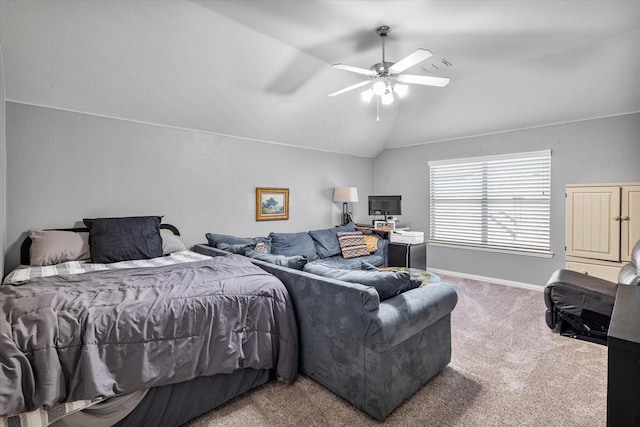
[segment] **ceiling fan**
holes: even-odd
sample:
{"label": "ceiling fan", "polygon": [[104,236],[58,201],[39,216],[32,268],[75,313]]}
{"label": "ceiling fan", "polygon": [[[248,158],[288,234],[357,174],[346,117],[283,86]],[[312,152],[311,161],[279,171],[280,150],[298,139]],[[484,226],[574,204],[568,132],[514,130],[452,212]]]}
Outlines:
{"label": "ceiling fan", "polygon": [[402,72],[432,56],[432,53],[428,50],[420,48],[397,62],[387,62],[385,58],[385,46],[384,41],[390,32],[390,26],[381,26],[376,31],[382,41],[382,61],[373,65],[368,69],[341,64],[333,64],[332,67],[343,70],[368,76],[368,80],[355,84],[329,94],[330,97],[338,95],[367,85],[372,84],[370,88],[362,92],[362,98],[368,102],[377,94],[382,104],[391,104],[394,99],[394,93],[401,98],[407,93],[407,86],[403,83],[443,87],[450,83],[448,78],[407,74],[402,74]]}

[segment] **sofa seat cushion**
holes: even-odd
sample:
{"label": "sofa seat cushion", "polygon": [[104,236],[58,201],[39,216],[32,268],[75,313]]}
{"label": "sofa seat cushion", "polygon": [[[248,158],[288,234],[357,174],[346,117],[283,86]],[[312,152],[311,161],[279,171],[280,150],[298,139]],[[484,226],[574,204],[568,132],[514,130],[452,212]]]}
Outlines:
{"label": "sofa seat cushion", "polygon": [[318,257],[316,251],[316,247],[309,233],[305,232],[293,233],[276,233],[272,232],[269,236],[271,240],[271,253],[278,255],[284,255],[288,256],[301,255],[307,258],[307,260],[314,260]]}
{"label": "sofa seat cushion", "polygon": [[366,262],[377,267],[384,267],[384,259],[382,255],[372,254],[367,256],[349,259],[344,259],[341,255],[325,258],[319,258],[313,261],[312,262],[326,265],[335,268],[357,270],[361,269],[362,261]]}
{"label": "sofa seat cushion", "polygon": [[416,287],[416,282],[411,281],[409,274],[393,271],[352,270],[334,268],[319,262],[314,263],[308,263],[303,270],[309,273],[329,278],[375,287],[381,301],[390,298],[403,292]]}
{"label": "sofa seat cushion", "polygon": [[340,232],[355,232],[355,226],[352,222],[343,226],[336,227],[325,229],[309,231],[309,234],[312,238],[316,247],[316,250],[319,258],[325,258],[341,254],[341,249],[337,235]]}

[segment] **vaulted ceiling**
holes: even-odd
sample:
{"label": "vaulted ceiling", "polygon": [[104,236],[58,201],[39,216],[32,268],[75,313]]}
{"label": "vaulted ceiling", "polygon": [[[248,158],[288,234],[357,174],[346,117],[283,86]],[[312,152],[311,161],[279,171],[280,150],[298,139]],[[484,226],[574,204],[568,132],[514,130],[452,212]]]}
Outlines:
{"label": "vaulted ceiling", "polygon": [[[124,119],[228,135],[253,139],[375,158],[384,149],[550,124],[640,111],[640,0],[538,1],[298,1],[258,0],[200,1],[0,1],[0,39],[7,100]],[[381,60],[381,43],[374,29],[388,24],[392,30],[386,42],[386,60],[394,62],[421,47],[431,50],[435,56],[407,70],[412,74],[440,76],[452,79],[447,87],[410,86],[408,96],[388,106],[380,106],[380,121],[376,121],[376,104],[362,102],[359,89],[331,98],[327,94],[360,81],[364,77],[329,67],[336,62],[367,68]]]}

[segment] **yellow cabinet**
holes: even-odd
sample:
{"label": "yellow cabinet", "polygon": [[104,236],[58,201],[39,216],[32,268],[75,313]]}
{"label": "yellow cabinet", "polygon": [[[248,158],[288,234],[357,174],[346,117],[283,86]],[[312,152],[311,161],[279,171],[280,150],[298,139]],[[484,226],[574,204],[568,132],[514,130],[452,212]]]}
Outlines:
{"label": "yellow cabinet", "polygon": [[566,192],[566,268],[610,280],[615,276],[624,263],[630,260],[631,249],[640,238],[640,183],[624,183],[620,184],[591,184],[567,185]]}

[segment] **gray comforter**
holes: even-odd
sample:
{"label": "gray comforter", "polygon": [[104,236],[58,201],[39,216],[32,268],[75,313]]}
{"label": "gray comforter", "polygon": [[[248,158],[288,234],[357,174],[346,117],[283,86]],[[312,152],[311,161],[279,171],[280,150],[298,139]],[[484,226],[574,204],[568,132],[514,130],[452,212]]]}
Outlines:
{"label": "gray comforter", "polygon": [[199,376],[227,373],[243,368],[274,368],[281,379],[292,383],[297,371],[297,327],[287,291],[279,280],[240,256],[234,255],[162,267],[113,270],[33,279],[23,286],[0,286],[0,415],[14,414],[65,401],[109,397],[150,387],[185,381]]}

